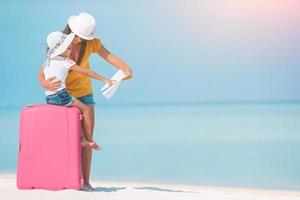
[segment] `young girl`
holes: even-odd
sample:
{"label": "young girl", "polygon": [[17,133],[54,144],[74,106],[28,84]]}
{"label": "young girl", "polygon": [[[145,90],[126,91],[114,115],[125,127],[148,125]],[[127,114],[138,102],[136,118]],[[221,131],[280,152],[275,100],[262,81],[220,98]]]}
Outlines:
{"label": "young girl", "polygon": [[47,40],[48,49],[47,58],[44,64],[43,71],[46,79],[54,76],[61,81],[61,85],[59,89],[55,92],[46,90],[45,92],[47,104],[51,104],[65,106],[73,106],[79,108],[83,115],[83,134],[81,130],[81,144],[84,146],[88,145],[96,150],[100,150],[100,147],[93,141],[92,134],[92,130],[91,126],[88,122],[90,121],[88,113],[88,107],[73,97],[69,95],[65,88],[65,80],[68,74],[68,70],[72,70],[98,80],[100,80],[110,84],[114,83],[114,81],[106,78],[90,70],[87,70],[79,66],[73,61],[68,58],[70,54],[71,50],[71,43],[75,36],[74,32],[67,35],[60,32],[53,32],[48,35]]}

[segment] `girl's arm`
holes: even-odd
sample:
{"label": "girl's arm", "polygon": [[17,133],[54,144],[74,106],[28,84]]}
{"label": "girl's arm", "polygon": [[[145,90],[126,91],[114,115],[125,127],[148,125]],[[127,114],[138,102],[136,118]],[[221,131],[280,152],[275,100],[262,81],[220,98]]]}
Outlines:
{"label": "girl's arm", "polygon": [[43,65],[40,70],[39,69],[38,78],[39,82],[42,87],[47,90],[51,91],[55,91],[59,88],[61,84],[61,80],[52,81],[56,79],[56,77],[51,77],[46,80],[45,79],[43,69]]}
{"label": "girl's arm", "polygon": [[127,80],[131,78],[132,78],[132,71],[128,65],[123,61],[121,59],[114,55],[110,52],[102,45],[100,49],[97,53],[97,54],[109,63],[116,67],[116,68],[121,69],[127,76],[122,80]]}
{"label": "girl's arm", "polygon": [[115,81],[109,79],[103,76],[102,76],[91,70],[87,70],[81,67],[76,64],[74,65],[69,69],[85,75],[95,79],[103,81],[109,84],[113,84]]}

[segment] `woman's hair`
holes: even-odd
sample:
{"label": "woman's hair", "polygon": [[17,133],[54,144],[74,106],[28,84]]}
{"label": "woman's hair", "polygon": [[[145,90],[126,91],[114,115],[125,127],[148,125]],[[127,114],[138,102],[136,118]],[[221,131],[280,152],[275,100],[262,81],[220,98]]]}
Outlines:
{"label": "woman's hair", "polygon": [[[86,49],[87,40],[85,40],[81,38],[82,42],[81,41],[81,46],[80,50],[79,57],[76,63],[78,64],[76,65],[80,65],[82,59],[85,51]],[[72,31],[69,26],[70,25],[66,25],[66,26],[63,31],[64,34],[70,34]]]}

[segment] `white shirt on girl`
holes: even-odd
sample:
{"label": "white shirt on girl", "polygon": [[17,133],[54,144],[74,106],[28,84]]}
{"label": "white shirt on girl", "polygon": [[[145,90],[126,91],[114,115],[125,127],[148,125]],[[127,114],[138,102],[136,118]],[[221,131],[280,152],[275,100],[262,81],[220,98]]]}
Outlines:
{"label": "white shirt on girl", "polygon": [[46,63],[43,69],[44,75],[46,80],[51,77],[56,77],[56,80],[60,80],[61,82],[61,86],[56,90],[58,91],[50,91],[46,90],[45,93],[46,96],[54,94],[63,89],[66,88],[65,84],[65,80],[68,74],[69,69],[76,64],[75,62],[67,58],[60,56],[56,56],[48,61],[49,62],[48,65],[46,61]]}

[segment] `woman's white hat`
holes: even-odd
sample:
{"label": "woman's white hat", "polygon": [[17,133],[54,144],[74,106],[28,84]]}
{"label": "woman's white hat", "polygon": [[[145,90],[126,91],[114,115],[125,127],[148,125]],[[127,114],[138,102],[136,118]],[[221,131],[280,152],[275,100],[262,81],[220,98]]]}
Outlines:
{"label": "woman's white hat", "polygon": [[85,12],[83,12],[78,15],[79,16],[70,16],[68,19],[68,24],[71,30],[78,36],[83,39],[87,40],[91,40],[95,38],[94,34],[94,30],[96,25],[95,18],[91,15]]}
{"label": "woman's white hat", "polygon": [[47,57],[51,59],[52,58],[61,54],[67,49],[73,40],[75,36],[74,32],[67,35],[61,32],[55,31],[56,32],[51,32],[47,37],[47,42],[48,48],[49,48]]}

